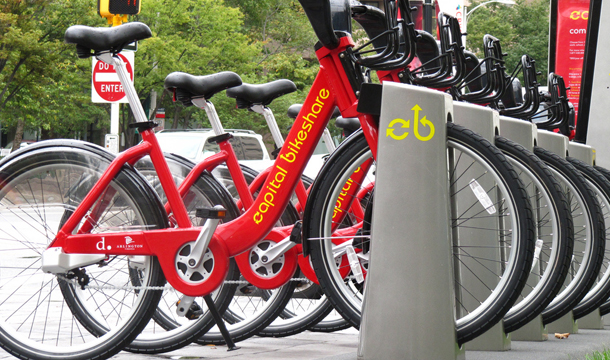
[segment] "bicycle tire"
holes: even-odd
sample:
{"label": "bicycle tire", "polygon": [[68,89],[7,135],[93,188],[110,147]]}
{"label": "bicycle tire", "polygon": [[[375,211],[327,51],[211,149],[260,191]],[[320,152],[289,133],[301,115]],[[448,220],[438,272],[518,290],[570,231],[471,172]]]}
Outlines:
{"label": "bicycle tire", "polygon": [[571,208],[575,231],[573,257],[569,277],[560,292],[541,314],[543,323],[548,324],[558,319],[573,309],[586,295],[592,286],[599,271],[603,257],[605,229],[601,209],[593,191],[586,181],[583,175],[567,160],[547,150],[536,146],[533,153],[548,165],[553,173],[567,190],[567,198]]}
{"label": "bicycle tire", "polygon": [[[203,312],[198,318],[191,320],[184,318],[178,318],[175,312],[175,305],[182,295],[178,293],[173,288],[164,290],[159,306],[153,315],[153,319],[134,341],[124,348],[132,353],[154,354],[167,352],[179,349],[192,343],[216,325],[202,298],[196,298],[195,303]],[[189,218],[194,226],[201,226],[203,221],[196,217],[196,208],[201,207],[208,207],[221,204],[227,211],[227,217],[222,221],[229,221],[238,217],[240,213],[231,196],[211,174],[204,172],[197,180],[187,194],[183,197]],[[226,278],[227,282],[211,294],[218,311],[222,314],[228,308],[236,289],[237,285],[231,282],[238,280],[240,276],[235,260],[231,259],[228,273]],[[176,184],[179,185],[188,174],[195,164],[188,160],[175,154],[165,153],[165,157]],[[134,166],[148,181],[160,197],[163,204],[167,201],[150,158],[146,157],[137,162]],[[137,285],[137,277],[131,280]]]}
{"label": "bicycle tire", "polygon": [[[160,291],[148,290],[135,292],[128,290],[111,290],[123,298],[118,308],[100,301],[92,314],[99,326],[106,327],[104,334],[99,335],[72,314],[80,310],[65,301],[58,301],[64,291],[87,292],[94,303],[100,297],[110,301],[103,288],[92,292],[91,287],[83,289],[62,277],[44,273],[39,269],[40,255],[66,218],[66,213],[71,212],[115,157],[98,146],[88,143],[61,140],[41,142],[4,159],[0,164],[0,173],[3,179],[0,191],[0,216],[17,234],[26,234],[28,227],[35,231],[35,224],[26,222],[29,212],[33,211],[28,218],[39,223],[44,231],[38,234],[40,242],[34,248],[36,231],[28,233],[28,247],[11,251],[12,261],[26,261],[33,266],[24,268],[21,274],[32,273],[18,278],[17,290],[13,293],[5,281],[12,270],[3,269],[3,297],[41,286],[37,296],[23,297],[14,305],[21,309],[36,309],[22,314],[20,328],[8,329],[14,320],[5,316],[12,304],[8,298],[3,298],[0,312],[3,319],[0,331],[0,346],[14,356],[24,359],[105,359],[115,354],[139,334],[153,314],[160,297]],[[124,166],[110,184],[112,198],[94,224],[93,232],[102,231],[106,228],[126,225],[147,228],[166,228],[167,219],[156,196],[148,184],[130,166]],[[145,286],[162,286],[166,283],[156,257],[145,257],[143,263],[146,268]],[[98,271],[93,267],[85,267],[93,285],[98,281],[107,281],[107,285],[121,286],[130,282],[125,276],[110,280],[103,277],[105,270]],[[115,267],[126,261],[118,256],[105,261],[105,267]],[[34,322],[40,306],[45,321]],[[31,316],[31,324],[26,324],[30,334],[19,333]],[[106,321],[101,311],[110,311]],[[7,237],[8,225],[2,227]],[[20,213],[25,217],[8,217]],[[46,328],[53,325],[57,326],[52,331]],[[43,296],[42,292],[48,290],[48,294]],[[35,337],[42,341],[37,344]],[[111,325],[116,320],[116,327]]]}
{"label": "bicycle tire", "polygon": [[311,327],[307,330],[314,332],[334,332],[344,330],[353,327],[351,324],[342,317],[332,320],[326,320],[326,319]]}
{"label": "bicycle tire", "polygon": [[610,261],[610,247],[607,241],[610,241],[609,230],[610,222],[609,218],[610,204],[610,181],[602,174],[593,167],[577,159],[568,156],[566,160],[570,162],[575,168],[583,174],[586,180],[593,190],[600,205],[602,217],[605,225],[605,229],[604,233],[605,237],[602,259],[599,270],[594,278],[594,283],[583,299],[573,308],[573,315],[575,319],[582,318],[601,306],[607,300],[610,295],[610,267],[607,266]]}
{"label": "bicycle tire", "polygon": [[495,144],[509,160],[523,182],[530,197],[537,225],[537,246],[535,254],[536,264],[532,268],[525,288],[518,300],[504,317],[504,332],[509,333],[515,331],[526,324],[540,314],[559,292],[567,276],[573,249],[573,231],[572,217],[566,198],[560,185],[546,165],[535,155],[520,145],[500,136],[496,136]]}
{"label": "bicycle tire", "polygon": [[[508,270],[498,284],[498,277],[495,277],[495,288],[484,301],[478,303],[483,305],[459,319],[456,324],[458,344],[462,344],[485,332],[505,315],[519,295],[524,286],[533,257],[534,235],[535,229],[527,194],[523,188],[515,172],[500,151],[480,136],[458,125],[447,123],[448,144],[455,150],[468,151],[474,158],[478,157],[484,166],[492,170],[490,175],[498,178],[498,186],[505,190],[496,203],[502,211],[505,206],[510,206],[510,211],[503,212],[502,216],[509,214],[514,232],[507,231],[501,234],[523,234],[518,242],[516,237],[512,240],[510,249],[512,261],[506,266]],[[315,181],[305,213],[304,239],[328,237],[327,232],[330,227],[326,219],[331,214],[335,204],[332,198],[342,189],[345,182],[363,159],[370,159],[370,150],[361,130],[348,138],[331,156]],[[332,255],[331,243],[323,240],[310,240],[312,262],[323,290],[335,307],[352,326],[358,327],[360,320],[360,299],[355,295],[348,293],[342,277],[336,275],[336,265]],[[456,226],[464,223],[459,216],[453,220]],[[459,179],[458,174],[451,174],[453,183]]]}
{"label": "bicycle tire", "polygon": [[[607,299],[600,307],[600,314],[603,315],[610,313],[610,299]],[[607,169],[603,167],[599,166],[594,166],[595,169],[603,175],[606,179],[610,180],[610,171]],[[607,246],[606,248],[606,252],[609,250]],[[608,224],[605,225],[608,226]]]}

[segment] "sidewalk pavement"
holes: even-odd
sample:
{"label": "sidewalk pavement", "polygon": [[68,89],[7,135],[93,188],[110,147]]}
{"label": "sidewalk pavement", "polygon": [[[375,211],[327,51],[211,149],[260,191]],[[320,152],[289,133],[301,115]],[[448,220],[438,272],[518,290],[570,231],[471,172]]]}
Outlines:
{"label": "sidewalk pavement", "polygon": [[[218,359],[229,360],[269,360],[280,359],[303,360],[357,360],[358,332],[352,329],[329,334],[306,332],[286,338],[262,338],[256,337],[239,343],[241,350],[226,352],[226,346],[207,346],[191,345],[179,350],[163,354],[151,355],[132,354],[127,352],[122,352],[111,359],[116,360],[144,360],[152,359],[165,360],[196,359],[214,360]],[[488,352],[466,351],[466,360],[585,360],[586,354],[610,348],[610,329],[604,330],[579,330],[579,334],[571,334],[568,339],[563,340],[555,339],[551,333],[547,342],[531,342],[513,341],[511,345],[512,350],[504,352]],[[13,359],[5,352],[0,352],[0,359]]]}

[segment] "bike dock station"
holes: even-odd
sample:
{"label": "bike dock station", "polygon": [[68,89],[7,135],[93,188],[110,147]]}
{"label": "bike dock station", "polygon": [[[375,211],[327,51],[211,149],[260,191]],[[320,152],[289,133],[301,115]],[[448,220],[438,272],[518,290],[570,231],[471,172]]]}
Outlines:
{"label": "bike dock station", "polygon": [[[569,139],[564,135],[544,130],[538,130],[538,146],[539,146],[552,152],[563,158],[567,157],[569,144]],[[573,334],[578,333],[578,322],[574,319],[573,312],[569,311],[566,315],[547,325],[547,329],[549,333],[568,333]],[[568,273],[568,279],[571,277]]]}
{"label": "bike dock station", "polygon": [[[588,145],[573,142],[569,142],[567,152],[569,157],[575,158],[591,166],[595,166],[595,149]],[[597,330],[604,329],[604,318],[598,308],[596,310],[585,316],[578,319],[577,325],[579,329],[595,329]]]}
{"label": "bike dock station", "polygon": [[444,360],[464,358],[456,340],[454,298],[454,278],[452,262],[447,172],[446,121],[452,120],[452,101],[449,95],[419,87],[385,82],[383,89],[380,124],[383,134],[379,139],[379,158],[375,199],[374,224],[381,224],[372,228],[372,236],[376,238],[367,278],[358,352],[358,359],[431,359]]}
{"label": "bike dock station", "polygon": [[[533,152],[538,141],[537,137],[538,131],[536,126],[529,122],[505,116],[500,116],[500,135],[515,142],[523,147],[527,150]],[[548,340],[548,332],[546,327],[543,322],[541,315],[537,315],[534,319],[519,329],[511,333],[511,340],[516,341],[544,341]],[[535,276],[540,274],[540,268],[533,268],[530,274]],[[535,188],[528,188],[528,194],[534,197]],[[539,216],[538,212],[534,212],[535,220]],[[532,280],[531,275],[528,279],[528,285]]]}
{"label": "bike dock station", "polygon": [[[493,144],[495,136],[499,133],[500,122],[498,111],[472,104],[456,102],[454,106],[454,122],[474,131],[489,141]],[[503,351],[510,350],[511,344],[511,335],[504,332],[503,321],[500,321],[490,329],[482,335],[464,345],[466,350]],[[486,274],[486,278],[481,279],[481,274],[475,275],[457,270],[455,276],[460,278],[460,283],[469,288],[469,292],[483,296],[489,287],[495,286],[499,280],[492,273]],[[470,234],[468,229],[459,229],[459,234],[454,234],[454,243],[459,243],[460,246],[475,247],[486,247],[498,242],[500,233],[487,237],[482,237]],[[492,217],[469,220],[471,227],[480,228],[491,227],[499,219]],[[500,252],[491,250],[485,255],[489,261],[498,263],[502,261]],[[463,259],[460,261],[476,261],[476,259]],[[456,291],[459,297],[460,290],[456,285]],[[460,193],[455,202],[460,203]],[[460,301],[474,301],[474,300],[463,299]],[[483,184],[484,187],[491,184]],[[466,171],[465,176],[470,174]]]}
{"label": "bike dock station", "polygon": [[[162,146],[133,82],[133,67],[120,53],[128,42],[149,39],[157,30],[139,21],[111,28],[72,26],[65,32],[64,42],[75,45],[79,59],[95,57],[92,85],[109,82],[112,89],[122,88],[136,123],[128,125],[142,138],[130,137],[124,152],[112,151],[121,135],[112,121],[105,149],[75,139],[41,142],[1,159],[0,245],[5,254],[0,263],[0,349],[20,359],[115,359],[160,358],[346,360],[537,360],[580,359],[595,351],[605,351],[610,332],[610,270],[609,221],[610,171],[596,165],[608,166],[610,124],[602,108],[609,86],[608,46],[592,47],[610,27],[600,20],[602,0],[591,0],[586,42],[550,38],[574,61],[586,43],[580,107],[567,91],[576,85],[572,66],[566,75],[551,67],[545,91],[533,58],[524,54],[513,71],[497,37],[484,35],[481,59],[466,49],[464,26],[472,9],[461,17],[438,11],[436,35],[420,29],[414,10],[408,0],[383,0],[383,8],[346,0],[299,0],[318,40],[314,52],[289,51],[304,58],[315,53],[320,65],[315,78],[284,139],[269,105],[276,98],[299,90],[290,79],[276,79],[266,84],[244,84],[239,74],[227,70],[205,75],[198,66],[169,74],[162,85],[175,101],[205,110],[215,136],[203,140],[195,153],[210,155],[193,162]],[[224,91],[239,107],[263,115],[276,146],[274,162],[254,171],[240,162],[248,144],[233,135],[246,130],[225,130],[210,98]],[[119,12],[107,0],[98,2],[98,13],[116,24],[139,12],[139,1]],[[314,181],[302,175],[323,139],[329,152]],[[193,124],[177,104],[172,130],[184,119],[184,132]],[[367,37],[350,38],[354,20],[362,25]],[[345,119],[335,121],[341,142],[326,127],[339,112]],[[550,14],[569,14],[552,1]],[[589,112],[593,131],[586,145]],[[118,116],[118,104],[112,105],[112,118]],[[586,18],[582,9],[573,17]],[[598,73],[591,77],[597,59]]]}

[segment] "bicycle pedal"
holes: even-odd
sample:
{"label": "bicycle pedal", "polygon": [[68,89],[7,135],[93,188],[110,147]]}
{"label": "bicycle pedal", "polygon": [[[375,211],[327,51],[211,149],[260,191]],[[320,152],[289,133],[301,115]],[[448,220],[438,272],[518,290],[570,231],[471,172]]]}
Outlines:
{"label": "bicycle pedal", "polygon": [[226,215],[226,209],[217,206],[216,208],[205,207],[196,209],[196,217],[200,218],[209,219],[223,219]]}
{"label": "bicycle pedal", "polygon": [[257,289],[253,286],[249,284],[250,285],[244,286],[238,289],[239,292],[244,295],[249,295],[253,294],[256,290]]}
{"label": "bicycle pedal", "polygon": [[[187,311],[184,316],[185,317],[190,320],[195,320],[199,318],[203,315],[203,309],[195,302],[193,302]],[[178,307],[181,301],[179,299],[176,304]]]}

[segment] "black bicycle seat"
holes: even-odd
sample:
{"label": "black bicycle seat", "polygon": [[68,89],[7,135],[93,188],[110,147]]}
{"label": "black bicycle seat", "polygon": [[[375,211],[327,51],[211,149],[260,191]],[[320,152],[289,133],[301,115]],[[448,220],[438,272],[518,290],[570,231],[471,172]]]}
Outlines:
{"label": "black bicycle seat", "polygon": [[440,50],[439,45],[434,37],[430,34],[424,31],[418,30],[418,37],[416,42],[417,46],[417,56],[422,64],[422,71],[426,74],[433,74],[441,68],[441,66],[439,58],[440,54]]}
{"label": "black bicycle seat", "polygon": [[[287,115],[289,118],[296,119],[303,105],[301,104],[293,104],[288,108]],[[340,111],[338,107],[335,107],[331,116],[331,119],[339,117],[341,115]]]}
{"label": "black bicycle seat", "polygon": [[287,111],[287,115],[289,118],[296,119],[302,107],[302,104],[294,104],[290,106]]}
{"label": "black bicycle seat", "polygon": [[268,105],[275,99],[283,95],[297,91],[296,85],[292,81],[285,79],[282,79],[264,84],[245,84],[230,89],[226,92],[228,97],[237,99],[238,108],[247,108],[256,104]]}
{"label": "black bicycle seat", "polygon": [[191,98],[202,97],[206,99],[210,99],[215,94],[226,89],[241,85],[242,83],[240,76],[233,72],[226,71],[204,76],[195,76],[187,73],[179,72],[174,72],[170,74],[165,78],[164,87],[171,91],[175,91],[176,100],[180,101],[187,106],[191,105]]}
{"label": "black bicycle seat", "polygon": [[359,119],[357,118],[345,118],[340,116],[336,119],[335,124],[338,127],[344,130],[346,136],[348,136],[359,129],[361,125]]}
{"label": "black bicycle seat", "polygon": [[519,106],[523,104],[522,85],[518,78],[514,78],[511,83],[506,86],[504,93],[500,100],[505,108],[514,108]]}
{"label": "black bicycle seat", "polygon": [[107,28],[91,27],[80,25],[75,25],[70,27],[66,30],[64,38],[66,43],[75,44],[87,51],[79,51],[79,57],[83,58],[91,56],[91,49],[95,52],[110,51],[114,53],[118,53],[127,45],[135,41],[145,39],[152,36],[151,30],[146,24],[139,22],[133,22],[124,24],[119,26]]}

